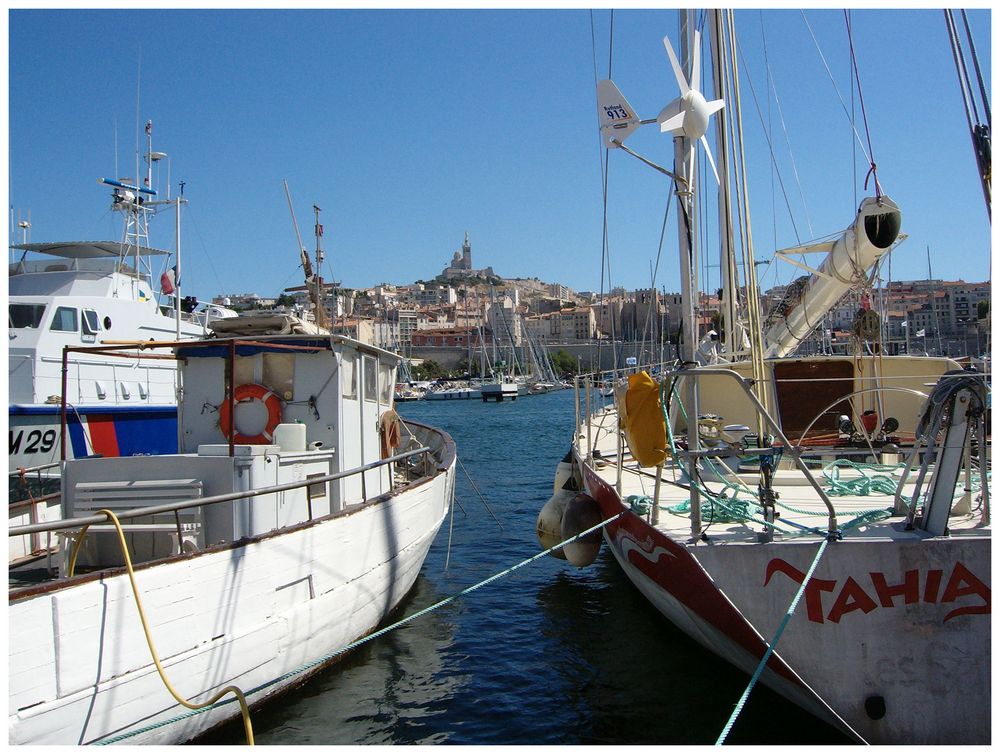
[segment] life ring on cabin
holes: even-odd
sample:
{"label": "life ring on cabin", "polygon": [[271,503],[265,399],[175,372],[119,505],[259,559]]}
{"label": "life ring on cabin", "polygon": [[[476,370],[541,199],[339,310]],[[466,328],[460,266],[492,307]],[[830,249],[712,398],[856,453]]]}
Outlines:
{"label": "life ring on cabin", "polygon": [[[274,430],[281,421],[281,399],[267,387],[257,384],[245,384],[237,387],[234,393],[234,402],[243,402],[257,400],[263,403],[268,413],[267,424],[262,432],[253,436],[244,435],[235,430],[233,425],[234,436],[232,439],[235,444],[268,444],[272,442]],[[228,440],[231,423],[230,401],[225,399],[219,409],[219,427]]]}
{"label": "life ring on cabin", "polygon": [[379,421],[381,459],[389,458],[393,453],[394,449],[400,446],[402,442],[402,422],[400,416],[393,410],[389,410],[382,414]]}

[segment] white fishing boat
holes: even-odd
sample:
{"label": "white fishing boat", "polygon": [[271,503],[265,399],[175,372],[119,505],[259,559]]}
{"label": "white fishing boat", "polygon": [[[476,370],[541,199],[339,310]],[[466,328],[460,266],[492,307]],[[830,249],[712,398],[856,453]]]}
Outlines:
{"label": "white fishing boat", "polygon": [[152,165],[166,155],[152,150],[151,123],[147,123],[146,177],[141,186],[129,180],[102,179],[112,190],[112,210],[123,215],[123,235],[121,241],[22,243],[13,246],[9,275],[8,325],[9,471],[49,465],[58,460],[59,398],[64,388],[72,410],[69,420],[70,439],[66,457],[109,456],[176,452],[176,368],[172,360],[142,362],[93,354],[62,363],[63,346],[172,340],[205,336],[208,321],[236,315],[223,307],[181,299],[178,261],[168,270],[169,251],[149,247],[149,221],[159,210],[172,209],[177,212],[176,230],[179,244],[181,198],[161,198],[151,186]]}
{"label": "white fishing boat", "polygon": [[[67,459],[62,472],[62,520],[11,529],[11,536],[56,533],[62,544],[55,577],[43,569],[12,571],[8,614],[9,742],[13,744],[182,743],[241,713],[241,704],[197,706],[242,695],[254,707],[337,659],[342,648],[371,632],[400,602],[411,588],[454,495],[455,445],[446,433],[401,420],[392,409],[397,355],[337,335],[292,335],[210,339],[174,344],[183,388],[179,411],[181,452],[156,457]],[[107,352],[97,347],[76,352]]]}
{"label": "white fishing boat", "polygon": [[[698,234],[680,233],[685,322],[682,364],[667,365],[658,380],[650,368],[633,370],[609,407],[599,407],[597,380],[579,381],[577,425],[570,455],[558,469],[555,494],[539,515],[539,538],[550,546],[604,522],[603,539],[626,575],[657,610],[698,643],[747,672],[760,681],[859,742],[906,744],[986,744],[991,739],[991,545],[987,376],[948,359],[881,355],[878,327],[858,330],[857,353],[850,356],[788,357],[809,330],[804,313],[815,323],[897,242],[903,214],[887,196],[864,199],[855,219],[825,250],[827,258],[807,282],[796,308],[765,333],[758,318],[752,274],[744,283],[749,304],[740,316],[735,274],[726,282],[734,316],[726,321],[726,348],[708,363],[697,359],[689,240]],[[668,38],[664,40],[683,95],[652,120],[675,135],[674,189],[683,214],[691,219],[692,147],[704,134],[711,115],[733,105],[700,94],[697,62],[678,63]],[[608,148],[617,148],[642,121],[611,80],[597,87],[602,130]],[[735,56],[732,12],[718,11],[707,16],[714,50]],[[599,537],[563,547],[562,555],[578,566],[593,561],[602,542]],[[701,35],[682,25],[683,49],[698,51]],[[718,165],[723,188],[730,167],[723,158]],[[752,252],[742,259],[742,270],[754,270]],[[739,335],[746,331],[751,348],[743,349]]]}

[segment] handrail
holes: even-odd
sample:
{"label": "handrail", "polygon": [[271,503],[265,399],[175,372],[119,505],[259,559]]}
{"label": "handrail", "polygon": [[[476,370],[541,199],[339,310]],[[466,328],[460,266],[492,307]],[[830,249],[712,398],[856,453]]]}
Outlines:
{"label": "handrail", "polygon": [[61,464],[61,460],[49,463],[31,467],[21,468],[9,472],[9,477],[19,476],[23,472],[27,474],[58,466]]}
{"label": "handrail", "polygon": [[[342,472],[257,489],[191,499],[176,502],[125,510],[115,513],[119,518],[124,519],[176,511],[259,496],[341,479],[359,473],[363,473],[383,465],[403,460],[422,453],[428,453],[432,450],[428,445]],[[39,523],[13,527],[9,528],[9,536],[73,529],[88,525],[104,523],[108,519],[103,514],[84,517]]]}
{"label": "handrail", "polygon": [[[828,533],[834,535],[837,531],[836,513],[832,503],[828,496],[812,475],[808,467],[801,458],[799,446],[793,445],[784,434],[776,421],[769,415],[764,407],[746,384],[746,380],[736,372],[730,369],[715,367],[699,366],[693,369],[681,369],[674,372],[673,376],[698,378],[703,375],[713,375],[733,378],[740,386],[759,414],[765,421],[781,442],[811,485],[818,494],[825,505],[828,513]],[[678,453],[684,456],[684,450]]]}

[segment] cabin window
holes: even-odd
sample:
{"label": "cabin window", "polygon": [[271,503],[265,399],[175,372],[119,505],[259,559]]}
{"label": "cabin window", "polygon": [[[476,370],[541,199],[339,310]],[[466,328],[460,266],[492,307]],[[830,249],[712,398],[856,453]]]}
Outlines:
{"label": "cabin window", "polygon": [[9,328],[13,329],[20,328],[26,328],[35,329],[39,328],[43,318],[45,310],[45,304],[27,304],[11,303],[8,308]]}
{"label": "cabin window", "polygon": [[345,354],[342,358],[341,367],[343,376],[342,382],[343,398],[357,400],[357,379],[356,360],[354,356]]}
{"label": "cabin window", "polygon": [[51,330],[55,331],[72,332],[78,331],[77,312],[76,308],[66,307],[58,307],[52,320]]}
{"label": "cabin window", "polygon": [[84,309],[82,313],[83,314],[82,321],[84,339],[92,342],[96,340],[96,336],[100,329],[99,320],[96,311],[88,309]]}
{"label": "cabin window", "polygon": [[366,401],[377,401],[377,360],[370,356],[363,356],[364,366],[364,397]]}
{"label": "cabin window", "polygon": [[383,363],[379,363],[379,400],[380,404],[387,406],[391,405],[394,384],[393,381],[392,366]]}

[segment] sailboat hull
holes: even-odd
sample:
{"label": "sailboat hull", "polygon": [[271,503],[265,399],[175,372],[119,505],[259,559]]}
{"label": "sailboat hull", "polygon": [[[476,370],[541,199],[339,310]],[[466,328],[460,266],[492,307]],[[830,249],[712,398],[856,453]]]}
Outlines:
{"label": "sailboat hull", "polygon": [[[903,545],[875,537],[833,542],[826,548],[807,590],[776,646],[760,681],[853,738],[872,743],[988,743],[990,739],[990,549],[988,536],[917,538]],[[605,528],[605,541],[626,575],[658,611],[694,640],[747,673],[753,672],[785,616],[821,544],[814,539],[797,542],[693,544],[668,535],[630,511]],[[605,519],[628,509],[611,483],[585,466],[586,489],[600,503]]]}

